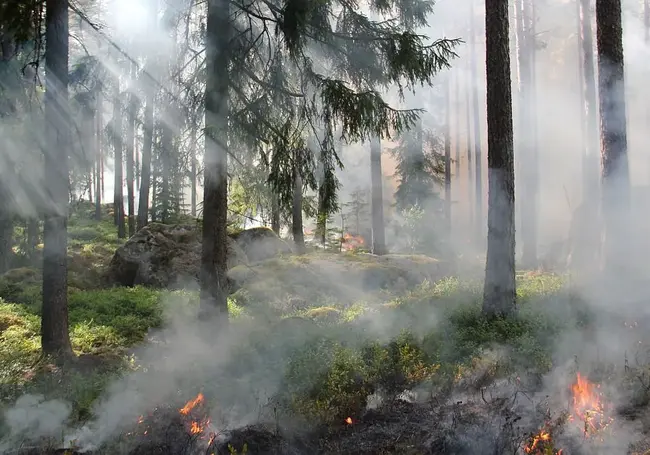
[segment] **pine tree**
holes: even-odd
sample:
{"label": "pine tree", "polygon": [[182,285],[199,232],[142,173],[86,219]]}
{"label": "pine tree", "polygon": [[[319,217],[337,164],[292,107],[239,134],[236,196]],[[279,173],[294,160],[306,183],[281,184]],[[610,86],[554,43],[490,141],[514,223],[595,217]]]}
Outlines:
{"label": "pine tree", "polygon": [[506,315],[512,314],[516,309],[514,206],[515,202],[514,183],[514,157],[510,68],[508,0],[485,0],[486,44],[487,111],[488,125],[488,157],[489,179],[487,252],[483,302],[483,312],[491,316]]}

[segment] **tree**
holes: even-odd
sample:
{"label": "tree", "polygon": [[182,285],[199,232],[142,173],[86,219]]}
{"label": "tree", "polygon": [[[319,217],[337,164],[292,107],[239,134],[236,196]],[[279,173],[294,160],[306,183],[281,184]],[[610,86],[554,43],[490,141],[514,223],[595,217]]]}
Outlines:
{"label": "tree", "polygon": [[581,58],[579,62],[579,67],[581,71],[581,98],[583,105],[581,110],[582,114],[583,142],[584,151],[583,160],[583,202],[588,203],[592,208],[591,213],[598,207],[594,207],[599,189],[598,172],[598,137],[599,133],[597,103],[595,67],[594,62],[591,0],[577,0],[579,12],[579,54]]}
{"label": "tree", "polygon": [[46,34],[45,69],[46,75],[45,110],[47,142],[48,149],[44,151],[45,167],[45,183],[51,202],[44,219],[43,278],[43,300],[41,330],[41,340],[43,353],[63,360],[73,355],[70,341],[68,323],[67,279],[67,224],[69,173],[68,168],[68,149],[70,145],[68,86],[68,0],[46,0]]}
{"label": "tree", "polygon": [[[335,0],[321,2],[287,1],[277,8],[266,3],[226,2],[215,0],[208,3],[207,47],[206,130],[211,138],[206,145],[205,164],[203,268],[201,281],[202,295],[225,312],[225,296],[227,187],[225,183],[227,155],[243,145],[258,154],[264,143],[273,151],[269,184],[284,202],[296,185],[290,176],[295,165],[291,159],[295,152],[296,137],[318,136],[320,150],[338,166],[342,166],[334,146],[334,131],[342,131],[341,136],[347,142],[365,141],[377,137],[387,137],[412,127],[419,112],[396,110],[384,101],[377,90],[394,86],[411,89],[417,84],[431,84],[433,75],[449,65],[457,40],[439,40],[429,43],[413,29],[424,25],[433,4],[424,1],[415,9],[400,2],[373,1],[371,7],[379,15],[390,16],[391,20],[373,20],[356,9],[356,5]],[[316,186],[314,159],[308,159],[309,165],[301,166],[301,178],[309,187]],[[317,42],[319,57],[317,66],[308,46]],[[247,20],[229,20],[228,8]],[[271,24],[275,26],[276,34],[269,33]],[[277,167],[273,162],[286,164]],[[214,146],[218,137],[220,146]]]}
{"label": "tree", "polygon": [[[416,206],[422,209],[427,210],[432,207],[434,201],[439,202],[439,196],[436,191],[436,186],[442,184],[445,177],[445,126],[432,117],[427,117],[427,123],[433,128],[424,130],[421,119],[417,122],[415,128],[402,134],[397,146],[390,151],[397,162],[395,176],[400,179],[395,194],[395,205],[400,210],[406,210]],[[444,130],[441,135],[439,130]]]}
{"label": "tree", "polygon": [[230,4],[228,0],[208,0],[207,7],[206,44],[205,132],[203,218],[201,263],[200,274],[200,307],[202,316],[213,317],[221,326],[228,323],[227,292],[227,183],[227,150],[226,139],[228,135],[228,100],[230,55],[228,51],[230,44]]}
{"label": "tree", "polygon": [[620,274],[625,264],[625,258],[629,251],[624,244],[630,240],[625,237],[629,221],[630,197],[630,182],[627,149],[627,136],[623,46],[622,33],[621,0],[596,0],[597,43],[598,61],[598,91],[600,104],[601,148],[602,213],[604,218],[605,242],[603,250],[606,268]]}
{"label": "tree", "polygon": [[305,252],[305,243],[303,225],[303,182],[301,174],[301,162],[307,152],[297,148],[294,153],[293,181],[294,185],[292,205],[292,231],[295,248],[297,253],[301,254]]}
{"label": "tree", "polygon": [[119,77],[115,76],[113,84],[113,116],[111,122],[111,134],[114,152],[114,221],[118,229],[118,238],[126,238],[126,230],[124,208],[123,181],[123,149],[122,126],[122,95],[120,92],[120,84]]}
{"label": "tree", "polygon": [[445,217],[448,236],[451,232],[451,182],[452,178],[451,171],[451,98],[451,80],[448,74],[445,86],[445,117],[444,150],[445,161],[444,178],[445,200]]}
{"label": "tree", "polygon": [[474,6],[474,0],[472,0],[470,6],[470,75],[472,83],[472,105],[471,109],[473,117],[473,125],[474,129],[473,136],[474,161],[475,165],[475,177],[474,181],[475,185],[475,208],[477,238],[480,242],[483,231],[483,199],[482,166],[483,160],[482,156],[480,115],[476,65],[477,67],[476,56],[476,32]]}
{"label": "tree", "polygon": [[148,224],[149,216],[149,205],[152,174],[151,166],[152,162],[154,127],[154,110],[155,90],[151,84],[145,84],[145,105],[143,123],[143,142],[141,166],[141,172],[138,209],[137,229],[140,229]]}
{"label": "tree", "polygon": [[378,255],[383,255],[387,253],[385,238],[385,228],[384,223],[382,181],[383,176],[381,158],[381,143],[380,138],[376,137],[371,139],[370,144],[371,185],[371,209],[372,231],[372,246],[371,253]]}
{"label": "tree", "polygon": [[521,179],[521,198],[519,199],[523,248],[522,263],[526,267],[534,268],[537,263],[537,238],[538,166],[537,151],[535,140],[536,115],[534,101],[534,70],[535,49],[533,28],[534,18],[528,0],[515,1],[516,45],[518,83],[517,128],[518,175]]}
{"label": "tree", "polygon": [[133,88],[136,78],[136,65],[132,63],[130,73],[131,81],[131,85],[128,92],[127,117],[126,136],[126,145],[125,149],[126,157],[125,163],[126,167],[127,195],[128,203],[128,230],[129,236],[134,236],[136,229],[135,210],[135,195],[134,190],[135,170],[134,155],[135,135],[137,108],[137,98],[134,87]]}
{"label": "tree", "polygon": [[486,263],[483,302],[483,312],[491,316],[510,315],[516,310],[514,207],[515,202],[514,185],[514,157],[510,68],[509,35],[508,0],[485,0],[485,7],[487,115],[488,123],[488,161],[489,179],[487,256]]}
{"label": "tree", "polygon": [[95,97],[95,111],[94,115],[95,125],[95,150],[96,156],[95,169],[96,167],[95,174],[96,179],[95,186],[95,220],[100,221],[102,217],[102,210],[101,206],[102,200],[102,193],[103,155],[102,139],[103,127],[103,97],[101,88],[98,84],[94,91]]}

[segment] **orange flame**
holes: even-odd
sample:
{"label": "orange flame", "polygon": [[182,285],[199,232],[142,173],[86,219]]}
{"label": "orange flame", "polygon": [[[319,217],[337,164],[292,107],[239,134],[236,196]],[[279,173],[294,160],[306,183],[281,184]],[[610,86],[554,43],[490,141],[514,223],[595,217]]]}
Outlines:
{"label": "orange flame", "polygon": [[198,395],[193,399],[187,402],[184,407],[179,410],[180,413],[184,415],[188,415],[192,410],[195,407],[199,404],[203,403],[204,401],[204,397],[202,393],[198,393]]}
{"label": "orange flame", "polygon": [[343,236],[343,246],[345,250],[350,250],[361,247],[365,244],[365,239],[361,236],[355,236],[346,232]]}
{"label": "orange flame", "polygon": [[190,427],[190,433],[193,434],[197,434],[202,432],[204,430],[203,429],[199,422],[195,421],[192,421]]}
{"label": "orange flame", "polygon": [[546,429],[542,429],[540,432],[532,436],[529,441],[531,441],[524,447],[524,451],[526,454],[537,455],[544,455],[551,453],[554,455],[563,455],[563,449],[558,450],[556,451],[553,449],[551,433]]}
{"label": "orange flame", "polygon": [[353,421],[351,417],[347,417],[345,420],[345,422],[349,425],[350,425],[354,422]]}
{"label": "orange flame", "polygon": [[569,420],[580,422],[585,438],[591,434],[600,432],[609,426],[612,422],[613,418],[605,416],[605,410],[601,398],[601,394],[598,390],[600,386],[593,384],[578,372],[576,381],[571,387],[573,398],[573,411]]}

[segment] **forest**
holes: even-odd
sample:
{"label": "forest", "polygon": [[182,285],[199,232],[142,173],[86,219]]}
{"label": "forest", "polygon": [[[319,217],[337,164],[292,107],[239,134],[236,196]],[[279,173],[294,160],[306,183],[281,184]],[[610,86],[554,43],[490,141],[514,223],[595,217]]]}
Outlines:
{"label": "forest", "polygon": [[647,257],[650,253],[650,140],[647,77],[650,72],[650,0],[0,0],[0,454],[33,455],[236,455],[385,455],[650,455],[650,323]]}

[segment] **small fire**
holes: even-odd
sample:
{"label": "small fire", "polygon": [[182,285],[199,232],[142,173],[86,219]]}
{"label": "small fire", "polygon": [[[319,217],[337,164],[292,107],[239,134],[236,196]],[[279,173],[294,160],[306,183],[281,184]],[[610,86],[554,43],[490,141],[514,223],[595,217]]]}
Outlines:
{"label": "small fire", "polygon": [[602,402],[602,395],[598,390],[601,386],[590,383],[584,376],[577,372],[576,382],[571,387],[573,398],[573,410],[569,420],[579,422],[585,437],[601,432],[607,428],[614,420],[610,417],[606,417],[604,406]]}
{"label": "small fire", "polygon": [[351,417],[347,417],[345,420],[346,424],[351,425],[353,423],[353,419]]}
{"label": "small fire", "polygon": [[365,244],[365,239],[361,236],[355,236],[348,233],[344,233],[342,241],[344,250],[352,250],[361,247]]}
{"label": "small fire", "polygon": [[202,393],[198,393],[198,395],[193,399],[187,402],[184,407],[179,410],[180,413],[184,415],[188,415],[196,406],[203,403],[204,401],[204,397]]}
{"label": "small fire", "polygon": [[547,429],[542,429],[540,432],[534,435],[530,438],[530,442],[524,447],[524,451],[526,454],[539,455],[544,455],[551,453],[554,455],[562,455],[563,452],[562,449],[555,451],[552,446],[552,441],[551,434]]}

